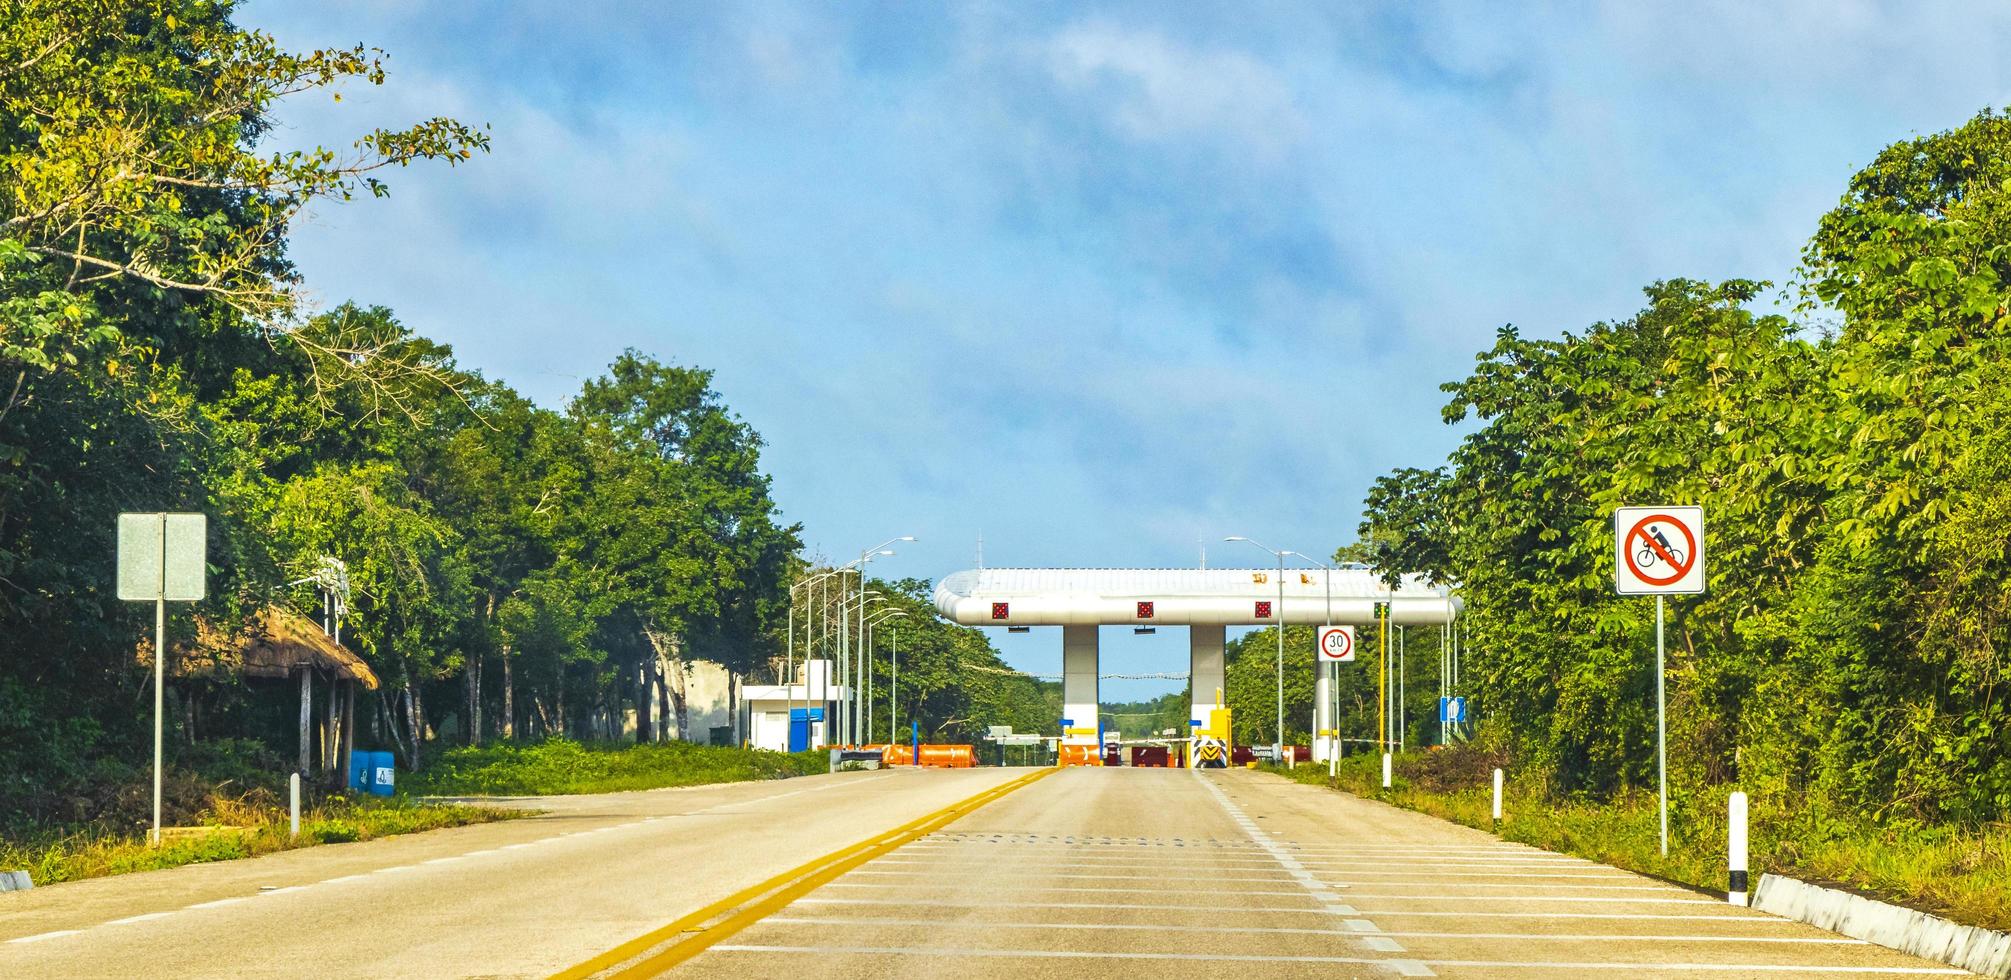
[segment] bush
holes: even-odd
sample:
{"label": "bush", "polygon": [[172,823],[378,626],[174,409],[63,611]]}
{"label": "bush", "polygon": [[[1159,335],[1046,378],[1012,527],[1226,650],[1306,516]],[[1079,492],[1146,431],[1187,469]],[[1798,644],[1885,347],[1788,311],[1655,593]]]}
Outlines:
{"label": "bush", "polygon": [[405,780],[404,790],[415,795],[554,795],[635,790],[807,775],[829,771],[828,755],[821,751],[787,754],[760,750],[673,742],[639,745],[623,743],[586,743],[557,739],[534,743],[503,742],[448,750]]}

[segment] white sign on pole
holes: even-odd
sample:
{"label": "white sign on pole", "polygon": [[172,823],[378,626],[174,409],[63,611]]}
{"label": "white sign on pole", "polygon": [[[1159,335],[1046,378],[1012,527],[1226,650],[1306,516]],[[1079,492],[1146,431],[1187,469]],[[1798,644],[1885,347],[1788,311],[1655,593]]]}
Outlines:
{"label": "white sign on pole", "polygon": [[1355,627],[1351,626],[1326,625],[1319,628],[1318,645],[1320,660],[1328,662],[1351,662],[1355,661],[1356,643]]}
{"label": "white sign on pole", "polygon": [[1616,590],[1622,595],[1699,594],[1705,591],[1704,529],[1701,506],[1671,506],[1667,507],[1620,507],[1615,514]]}
{"label": "white sign on pole", "polygon": [[201,601],[206,593],[206,515],[199,513],[127,513],[117,516],[117,598],[132,601]]}
{"label": "white sign on pole", "polygon": [[121,600],[154,602],[155,606],[154,665],[154,739],[152,843],[160,843],[162,814],[163,704],[166,652],[165,604],[169,601],[200,601],[206,594],[206,516],[199,513],[122,513],[117,518],[116,593]]}

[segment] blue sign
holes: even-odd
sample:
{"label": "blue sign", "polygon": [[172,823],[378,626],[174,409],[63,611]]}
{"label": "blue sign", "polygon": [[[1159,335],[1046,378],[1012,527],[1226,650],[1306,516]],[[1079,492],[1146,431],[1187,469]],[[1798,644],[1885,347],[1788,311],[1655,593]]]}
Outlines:
{"label": "blue sign", "polygon": [[1467,699],[1463,697],[1440,698],[1441,722],[1455,724],[1467,722]]}

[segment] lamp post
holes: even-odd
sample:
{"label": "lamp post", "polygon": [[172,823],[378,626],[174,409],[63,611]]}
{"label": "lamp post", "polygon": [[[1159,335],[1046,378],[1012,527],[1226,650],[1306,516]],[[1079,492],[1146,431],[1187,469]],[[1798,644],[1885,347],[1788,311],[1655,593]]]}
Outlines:
{"label": "lamp post", "polygon": [[892,642],[890,692],[889,699],[890,741],[898,737],[898,628],[889,628]]}
{"label": "lamp post", "polygon": [[[862,717],[865,729],[864,743],[872,743],[873,713],[872,665],[875,634],[871,631],[883,623],[892,619],[907,615],[906,611],[896,609],[881,612],[867,623],[868,627],[864,674],[866,687]],[[890,739],[893,734],[890,727]]]}
{"label": "lamp post", "polygon": [[1283,669],[1285,618],[1283,606],[1284,590],[1284,557],[1288,552],[1269,548],[1245,536],[1229,536],[1223,540],[1245,542],[1275,557],[1278,563],[1277,598],[1274,613],[1277,626],[1276,695],[1276,722],[1273,761],[1282,760],[1282,730],[1284,718],[1283,697]]}
{"label": "lamp post", "polygon": [[[839,674],[841,685],[847,688],[845,695],[837,701],[840,715],[838,726],[839,735],[851,745],[857,742],[857,718],[856,713],[857,681],[853,674],[863,650],[866,609],[870,604],[885,601],[885,596],[877,590],[864,590],[862,576],[862,590],[855,596],[844,599],[839,603],[840,623],[840,657]],[[851,639],[853,635],[851,624],[855,620],[858,624],[858,641],[855,645]]]}
{"label": "lamp post", "polygon": [[[783,683],[785,690],[785,711],[784,752],[791,751],[790,736],[793,726],[795,647],[794,614],[796,606],[796,590],[802,587],[807,597],[810,587],[837,573],[836,569],[802,579],[790,586],[787,624],[788,652]],[[806,669],[810,651],[810,619],[815,607],[805,609],[805,657]],[[806,685],[806,707],[809,692]],[[807,744],[807,724],[806,720],[806,748]]]}
{"label": "lamp post", "polygon": [[[918,540],[910,534],[891,538],[861,552],[855,563],[848,563],[848,567],[857,567],[860,574],[860,585],[863,593],[866,584],[865,565],[876,557],[893,555],[890,545],[901,542],[911,542]],[[855,683],[845,703],[846,730],[852,741],[856,745],[858,728],[857,707],[858,689]],[[845,651],[847,642],[847,625],[844,618],[844,608],[841,604],[840,640],[841,660],[840,677],[847,677]],[[862,611],[859,627],[860,642],[863,646],[865,624]]]}

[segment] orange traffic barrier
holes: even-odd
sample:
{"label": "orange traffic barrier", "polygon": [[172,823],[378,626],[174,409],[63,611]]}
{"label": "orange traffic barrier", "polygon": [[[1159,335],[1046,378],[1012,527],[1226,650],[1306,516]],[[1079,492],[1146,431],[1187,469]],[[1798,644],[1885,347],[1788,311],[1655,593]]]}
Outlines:
{"label": "orange traffic barrier", "polygon": [[974,767],[976,763],[975,753],[972,746],[959,744],[933,745],[924,743],[920,748],[920,765],[950,768],[967,768]]}
{"label": "orange traffic barrier", "polygon": [[[975,750],[969,745],[947,744],[924,744],[920,746],[920,765],[927,767],[956,768],[970,768],[976,765]],[[907,766],[917,764],[915,747],[908,745],[869,746],[881,751],[883,766]]]}
{"label": "orange traffic barrier", "polygon": [[1092,745],[1061,745],[1059,749],[1058,766],[1101,766],[1103,762],[1100,746]]}

